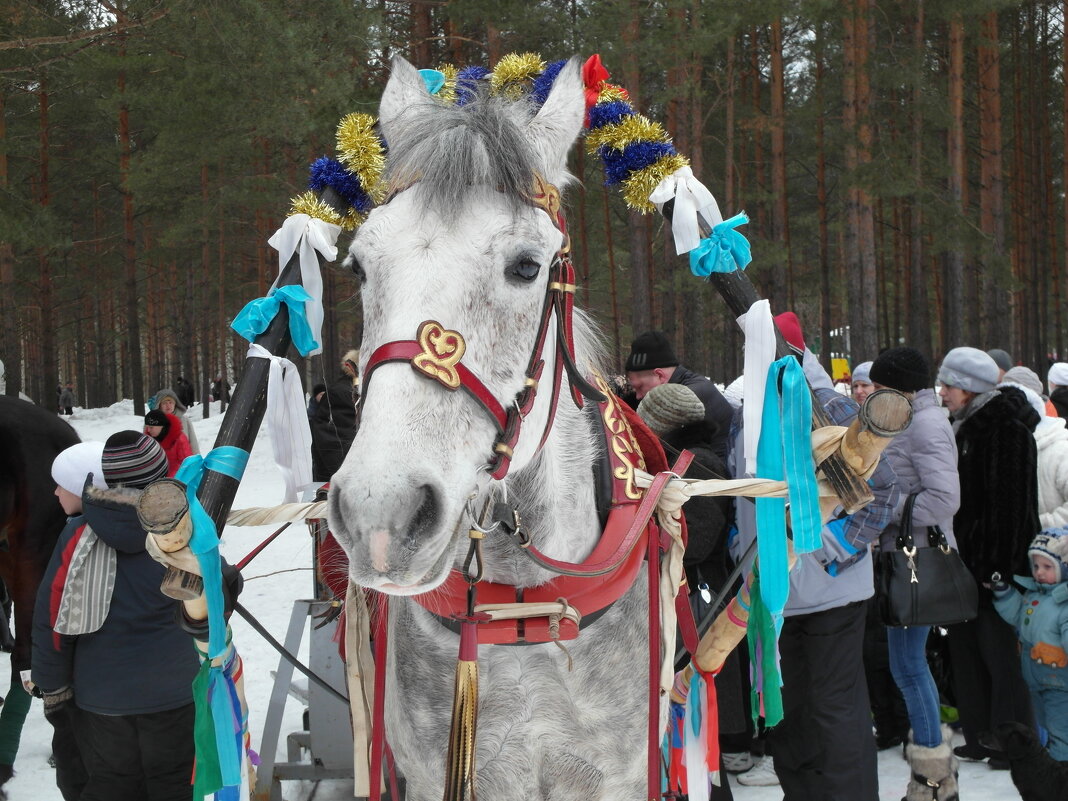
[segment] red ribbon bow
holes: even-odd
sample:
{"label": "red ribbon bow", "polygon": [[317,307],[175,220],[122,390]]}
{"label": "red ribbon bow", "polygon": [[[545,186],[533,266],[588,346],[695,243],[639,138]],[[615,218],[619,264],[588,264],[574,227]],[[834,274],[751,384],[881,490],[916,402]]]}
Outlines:
{"label": "red ribbon bow", "polygon": [[602,63],[599,54],[595,54],[587,59],[582,68],[582,76],[585,88],[586,128],[589,124],[589,111],[596,103],[601,90],[610,76],[608,72]]}

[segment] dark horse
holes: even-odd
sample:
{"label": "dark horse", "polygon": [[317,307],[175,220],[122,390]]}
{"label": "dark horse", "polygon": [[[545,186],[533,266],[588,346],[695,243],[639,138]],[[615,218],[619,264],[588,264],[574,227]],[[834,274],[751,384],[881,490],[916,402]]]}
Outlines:
{"label": "dark horse", "polygon": [[16,672],[30,668],[32,618],[37,588],[67,518],[54,494],[55,484],[51,477],[51,465],[57,454],[80,440],[73,428],[51,411],[19,399],[0,395],[0,575],[14,604],[15,626],[15,643],[12,655],[12,667]]}

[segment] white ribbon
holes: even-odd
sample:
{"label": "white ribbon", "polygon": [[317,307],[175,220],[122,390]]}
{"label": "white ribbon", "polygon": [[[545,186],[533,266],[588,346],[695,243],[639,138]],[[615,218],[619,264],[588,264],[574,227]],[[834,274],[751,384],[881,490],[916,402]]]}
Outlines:
{"label": "white ribbon", "polygon": [[267,398],[266,418],[275,461],[282,473],[285,484],[285,502],[290,503],[297,501],[298,490],[312,483],[311,454],[311,433],[299,374],[294,364],[286,358],[274,356],[262,346],[251,344],[246,356],[269,359],[270,363]]}
{"label": "white ribbon", "polygon": [[649,196],[649,201],[655,204],[660,210],[667,201],[674,199],[671,223],[677,254],[687,253],[697,247],[701,239],[698,223],[698,216],[704,219],[710,228],[722,222],[723,218],[717,202],[712,194],[693,174],[690,166],[684,166],[662,180]]}
{"label": "white ribbon", "polygon": [[[323,284],[316,252],[320,253],[329,263],[337,258],[336,241],[342,229],[337,225],[303,214],[295,214],[286,218],[282,226],[267,242],[279,252],[279,274],[299,247],[300,253],[301,280],[304,288],[313,298],[305,304],[305,312],[312,334],[319,346],[307,355],[314,355],[322,352],[323,297]],[[276,279],[271,289],[278,284]]]}
{"label": "white ribbon", "polygon": [[769,300],[763,299],[755,302],[746,314],[737,319],[745,334],[743,394],[744,452],[746,474],[756,476],[756,457],[760,433],[766,383],[770,366],[775,359],[776,349],[776,336]]}

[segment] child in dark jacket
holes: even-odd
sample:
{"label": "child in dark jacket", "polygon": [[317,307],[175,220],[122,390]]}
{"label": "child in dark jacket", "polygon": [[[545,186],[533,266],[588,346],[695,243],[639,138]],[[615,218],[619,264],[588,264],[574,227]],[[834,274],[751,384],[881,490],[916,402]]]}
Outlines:
{"label": "child in dark jacket", "polygon": [[145,533],[137,518],[136,505],[142,488],[167,475],[167,457],[156,441],[140,432],[123,431],[109,437],[100,460],[108,490],[87,486],[81,498],[83,516],[73,518],[60,538],[39,591],[34,619],[33,681],[44,694],[46,711],[75,705],[79,734],[86,742],[107,744],[93,752],[88,764],[89,778],[81,800],[146,798],[187,801],[191,794],[194,710],[191,685],[199,663],[189,638],[175,620],[175,602],[159,592],[164,568],[145,552]]}
{"label": "child in dark jacket", "polygon": [[995,606],[1000,615],[1016,628],[1019,639],[1023,677],[1029,689],[1037,722],[1049,732],[1048,750],[1055,760],[1068,763],[1068,528],[1050,528],[1042,531],[1032,542],[1028,551],[1032,567],[1032,577],[1017,576],[1014,581],[1025,589],[1022,594],[1003,581],[994,585]]}

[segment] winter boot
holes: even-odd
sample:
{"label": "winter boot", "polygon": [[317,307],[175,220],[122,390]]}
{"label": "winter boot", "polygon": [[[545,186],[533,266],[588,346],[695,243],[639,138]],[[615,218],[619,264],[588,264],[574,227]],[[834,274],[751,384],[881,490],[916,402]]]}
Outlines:
{"label": "winter boot", "polygon": [[933,748],[920,746],[910,742],[906,749],[906,758],[910,766],[911,774],[906,796],[902,801],[959,801],[958,784],[958,761],[951,748],[952,732],[948,727],[942,726],[943,743]]}

